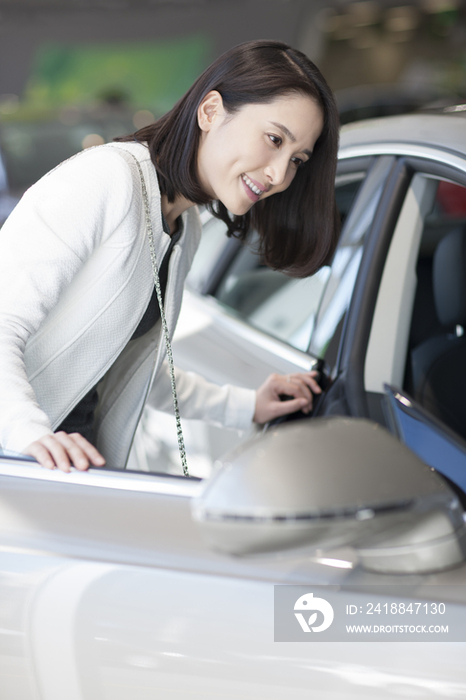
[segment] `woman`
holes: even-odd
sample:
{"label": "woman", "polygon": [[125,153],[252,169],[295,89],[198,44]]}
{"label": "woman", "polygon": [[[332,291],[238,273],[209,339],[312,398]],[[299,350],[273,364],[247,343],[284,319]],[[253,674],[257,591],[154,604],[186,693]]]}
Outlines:
{"label": "woman", "polygon": [[[2,448],[34,456],[44,466],[69,471],[70,463],[83,470],[91,464],[123,467],[146,399],[162,411],[171,409],[171,389],[152,274],[141,185],[141,172],[148,196],[156,257],[166,281],[165,310],[169,331],[172,336],[180,308],[183,284],[199,242],[200,230],[196,204],[206,204],[227,224],[229,232],[244,240],[252,225],[259,233],[261,254],[269,265],[299,277],[311,274],[331,258],[337,239],[337,217],[333,191],[338,137],[338,118],[333,96],[317,68],[303,54],[279,42],[259,41],[236,46],[213,63],[167,115],[131,136],[84,152],[55,168],[27,192],[2,229],[0,240],[0,440]],[[320,393],[313,373],[271,377],[255,392],[230,386],[218,387],[190,373],[176,372],[181,414],[187,418],[201,418],[240,430],[299,409],[310,411],[313,393]],[[289,394],[294,400],[280,403],[279,394]]]}

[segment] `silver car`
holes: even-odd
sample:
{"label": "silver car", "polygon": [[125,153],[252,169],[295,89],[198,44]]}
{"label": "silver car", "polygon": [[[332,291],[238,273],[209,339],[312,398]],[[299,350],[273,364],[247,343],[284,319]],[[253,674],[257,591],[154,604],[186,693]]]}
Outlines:
{"label": "silver car", "polygon": [[[466,464],[465,432],[466,346],[466,111],[460,106],[445,114],[396,117],[354,124],[343,128],[336,189],[343,224],[340,243],[331,265],[307,280],[295,281],[263,267],[254,252],[222,237],[218,222],[205,215],[205,237],[190,278],[174,351],[176,364],[200,372],[210,380],[257,387],[268,373],[318,368],[323,389],[311,419],[298,415],[287,425],[272,425],[238,445],[238,437],[206,432],[191,448],[199,476],[187,478],[159,469],[160,455],[150,441],[156,416],[147,413],[132,455],[134,471],[98,470],[68,474],[44,470],[24,459],[0,458],[0,697],[4,700],[167,698],[330,699],[465,698],[466,585],[464,503]],[[402,616],[416,629],[425,612],[431,636],[379,632],[394,609],[389,627]],[[375,629],[325,637],[351,612]],[[211,463],[227,446],[235,449],[212,468]],[[321,601],[309,617],[303,612],[310,599]],[[448,622],[455,634],[441,635]]]}

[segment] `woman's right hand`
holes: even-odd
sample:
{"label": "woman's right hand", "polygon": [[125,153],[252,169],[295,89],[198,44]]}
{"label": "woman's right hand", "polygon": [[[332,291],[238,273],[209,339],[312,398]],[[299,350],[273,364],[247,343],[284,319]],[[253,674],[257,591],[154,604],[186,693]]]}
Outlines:
{"label": "woman's right hand", "polygon": [[43,467],[51,469],[58,468],[65,472],[69,472],[72,464],[78,470],[86,470],[92,465],[97,467],[105,465],[105,459],[91,443],[78,433],[73,433],[69,434],[63,431],[57,433],[46,435],[32,443],[24,450],[24,454],[34,457]]}

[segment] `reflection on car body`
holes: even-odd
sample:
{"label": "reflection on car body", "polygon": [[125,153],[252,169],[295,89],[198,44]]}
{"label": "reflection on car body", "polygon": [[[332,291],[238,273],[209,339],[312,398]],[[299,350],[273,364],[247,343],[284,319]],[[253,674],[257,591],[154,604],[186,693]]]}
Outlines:
{"label": "reflection on car body", "polygon": [[[395,597],[401,586],[409,586],[412,600],[431,600],[443,585],[451,587],[448,602],[466,610],[463,513],[457,495],[463,493],[463,479],[450,486],[425,466],[442,495],[440,521],[449,529],[444,538],[423,539],[431,557],[427,565],[420,563],[419,542],[411,542],[394,567],[363,548],[359,533],[370,531],[371,493],[380,496],[385,476],[398,500],[386,521],[374,518],[382,542],[388,542],[395,522],[406,531],[430,498],[426,482],[412,478],[408,487],[381,447],[384,469],[371,481],[379,462],[378,446],[365,458],[363,499],[344,512],[346,520],[332,523],[353,538],[337,550],[322,550],[326,540],[314,521],[312,538],[304,536],[298,547],[282,548],[276,540],[266,546],[275,553],[232,556],[212,550],[193,521],[191,502],[199,504],[199,522],[212,479],[186,478],[171,473],[146,473],[161,464],[150,436],[159,414],[146,413],[133,451],[132,464],[140,472],[104,470],[69,475],[43,470],[26,462],[0,459],[0,685],[2,700],[73,698],[180,697],[247,697],[252,699],[331,698],[462,697],[466,694],[463,669],[465,644],[377,643],[295,644],[273,643],[273,584],[328,585],[360,602],[363,586],[382,586]],[[174,347],[175,362],[215,380],[256,388],[270,371],[289,372],[322,366],[329,383],[312,419],[266,433],[250,444],[269,446],[281,430],[300,435],[303,474],[322,476],[313,446],[319,423],[336,427],[351,420],[391,439],[384,428],[395,430],[390,404],[395,393],[417,407],[411,366],[418,347],[438,336],[462,339],[462,323],[443,326],[435,308],[433,269],[437,246],[466,224],[466,150],[464,113],[444,115],[405,116],[352,125],[343,129],[336,190],[343,223],[340,244],[332,263],[313,279],[296,282],[263,268],[257,255],[220,235],[219,223],[204,212],[205,236],[193,268]],[[361,454],[337,431],[331,445],[339,455],[329,469],[327,515],[346,496],[337,478],[343,471],[349,484]],[[200,476],[209,475],[211,464],[238,436],[195,427],[194,461]],[[279,506],[294,495],[307,502],[296,476],[299,464],[292,460],[274,465],[271,482]],[[425,434],[432,430],[447,444],[463,445],[457,427],[435,414],[435,390],[417,413]],[[242,483],[245,507],[265,494]],[[410,431],[397,430],[398,437],[415,452],[420,452]],[[461,385],[466,368],[457,363],[451,391]],[[216,473],[232,479],[238,477],[237,461]],[[275,519],[279,541],[285,517]],[[170,442],[161,445],[170,461]],[[431,556],[437,545],[445,554]]]}

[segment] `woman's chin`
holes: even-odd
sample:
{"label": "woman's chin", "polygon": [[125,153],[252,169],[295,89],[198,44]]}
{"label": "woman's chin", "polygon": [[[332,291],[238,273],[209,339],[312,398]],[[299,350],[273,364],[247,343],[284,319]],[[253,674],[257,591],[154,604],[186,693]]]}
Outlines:
{"label": "woman's chin", "polygon": [[235,216],[242,216],[248,213],[254,204],[252,202],[248,205],[247,204],[239,205],[235,205],[230,208],[225,204],[226,207],[230,213],[231,214]]}

